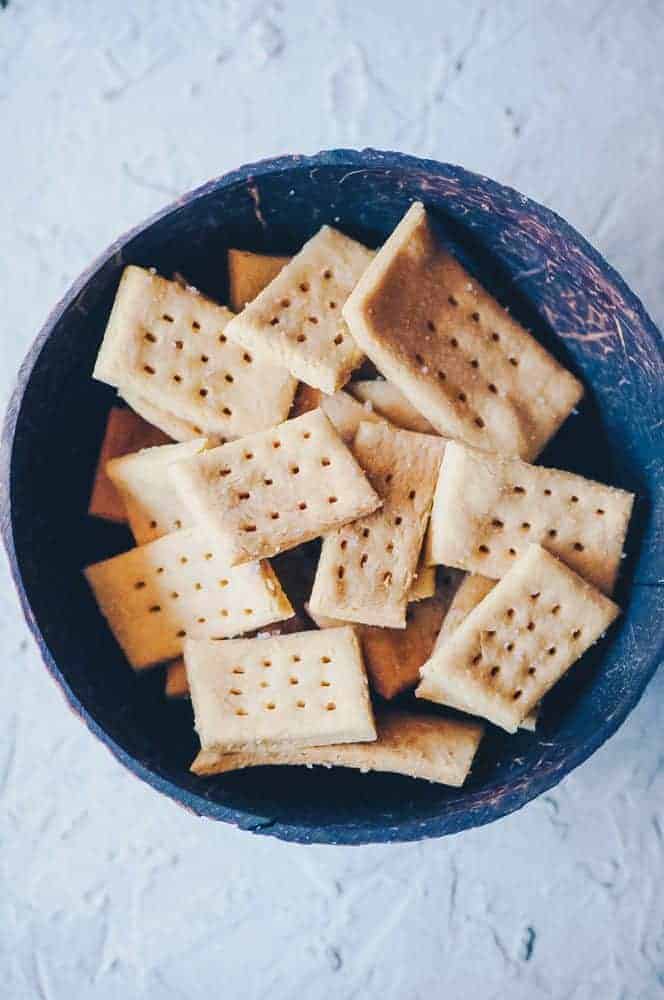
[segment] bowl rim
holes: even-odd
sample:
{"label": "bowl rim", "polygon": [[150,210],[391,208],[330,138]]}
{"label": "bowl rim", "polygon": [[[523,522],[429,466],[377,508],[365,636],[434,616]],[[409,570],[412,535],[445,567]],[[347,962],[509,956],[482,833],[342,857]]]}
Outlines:
{"label": "bowl rim", "polygon": [[412,841],[445,835],[487,824],[512,813],[557,784],[560,780],[591,756],[620,726],[638,702],[664,655],[664,628],[653,645],[641,677],[608,720],[553,766],[515,780],[490,802],[475,806],[459,801],[436,815],[417,819],[402,818],[388,826],[373,825],[365,820],[327,824],[323,829],[313,820],[293,821],[220,804],[181,786],[156,767],[150,767],[126,751],[82,704],[56,664],[39,627],[25,591],[14,544],[11,505],[11,469],[16,427],[23,397],[42,349],[63,315],[89,283],[92,277],[131,241],[159,221],[218,190],[243,182],[250,185],[264,176],[298,168],[348,167],[348,174],[397,167],[403,172],[451,173],[520,197],[522,205],[533,207],[564,226],[621,291],[640,317],[651,347],[664,361],[664,346],[654,324],[642,304],[622,278],[581,234],[552,210],[491,179],[449,163],[388,150],[342,148],[322,151],[311,155],[283,155],[249,163],[214,178],[189,191],[121,234],[85,268],[51,309],[19,367],[4,418],[0,443],[0,488],[2,495],[0,526],[11,573],[22,611],[46,668],[62,692],[66,702],[92,732],[129,771],[194,814],[227,822],[241,829],[272,835],[282,840],[301,843],[361,844]]}

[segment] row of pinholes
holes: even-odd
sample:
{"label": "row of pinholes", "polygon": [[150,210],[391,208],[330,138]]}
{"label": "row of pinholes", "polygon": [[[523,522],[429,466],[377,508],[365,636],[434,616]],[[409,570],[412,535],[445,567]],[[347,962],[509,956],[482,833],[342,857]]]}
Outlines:
{"label": "row of pinholes", "polygon": [[[298,288],[301,293],[306,294],[310,291],[310,284],[307,280],[299,283]],[[280,300],[279,305],[282,309],[286,310],[290,308],[291,304],[291,299],[286,296]],[[306,334],[301,329],[295,338],[298,343],[304,343],[308,339]],[[332,269],[326,268],[322,274],[322,278],[327,281],[332,280],[333,274]],[[333,340],[334,346],[339,346],[343,343],[344,337],[342,333],[337,333]],[[308,323],[315,326],[319,324],[319,317],[315,315],[310,315],[306,318]],[[269,321],[270,325],[274,327],[279,325],[281,321],[280,315],[276,314]],[[328,307],[331,311],[335,311],[338,307],[338,303],[333,299],[328,300]]]}
{"label": "row of pinholes", "polygon": [[[244,691],[235,685],[229,689],[229,695],[236,697],[242,696]],[[300,679],[294,671],[289,677],[289,686],[299,686]],[[269,700],[262,705],[265,710],[272,711],[277,708],[277,703],[273,700]],[[240,665],[236,665],[231,672],[235,675],[245,675],[245,668]],[[323,707],[328,711],[335,711],[337,706],[334,701],[328,700]],[[308,705],[303,698],[298,698],[295,703],[295,708],[304,709]],[[261,668],[268,669],[272,667],[272,660],[264,657],[261,662]],[[269,681],[264,675],[259,682],[259,687],[265,689],[270,687]],[[331,657],[324,655],[320,657],[320,663],[325,666],[333,662]],[[331,681],[325,677],[319,682],[322,689],[331,687]],[[238,707],[234,713],[239,716],[248,716],[246,708]],[[293,654],[290,661],[294,664],[301,662],[301,657],[297,654]],[[321,707],[315,704],[315,708]]]}

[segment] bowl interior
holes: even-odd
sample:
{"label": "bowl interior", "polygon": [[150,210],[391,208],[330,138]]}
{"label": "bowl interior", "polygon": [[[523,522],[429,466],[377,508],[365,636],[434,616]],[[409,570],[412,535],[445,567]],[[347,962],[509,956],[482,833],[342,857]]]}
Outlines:
{"label": "bowl interior", "polygon": [[[49,666],[89,723],[138,774],[199,812],[295,838],[337,841],[401,839],[450,832],[503,815],[556,781],[600,744],[633,706],[653,670],[658,648],[657,589],[649,585],[662,577],[661,557],[654,542],[658,528],[658,439],[646,430],[661,401],[661,360],[653,327],[636,299],[594,251],[558,217],[509,190],[455,168],[390,155],[339,153],[309,159],[291,158],[248,169],[206,187],[116,245],[80,282],[55,312],[23,371],[7,430],[16,425],[11,451],[10,503],[16,570]],[[226,297],[225,249],[230,246],[291,253],[326,222],[375,247],[387,236],[414,198],[422,198],[438,220],[441,236],[479,277],[587,387],[587,397],[547,450],[541,461],[636,491],[639,497],[617,598],[626,611],[621,621],[546,699],[539,732],[508,737],[491,728],[466,787],[459,791],[389,775],[361,775],[343,770],[263,768],[212,779],[197,779],[187,771],[196,749],[190,705],[165,701],[162,670],[134,676],[102,620],[80,572],[83,566],[131,547],[126,529],[86,517],[89,490],[113,391],[91,379],[91,371],[123,265],[130,263],[156,267],[163,274],[181,271],[191,283],[224,302]]]}

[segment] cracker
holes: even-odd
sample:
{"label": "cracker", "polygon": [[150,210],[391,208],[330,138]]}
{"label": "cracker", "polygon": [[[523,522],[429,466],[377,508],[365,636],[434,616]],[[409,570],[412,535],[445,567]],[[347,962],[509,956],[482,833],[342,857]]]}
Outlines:
{"label": "cracker", "polygon": [[[158,407],[134,392],[126,386],[121,386],[119,392],[130,408],[151,424],[158,428],[171,439],[178,442],[183,442],[196,439],[203,435],[202,429],[199,425],[184,419]],[[225,440],[218,435],[207,435],[208,440],[221,443]]]}
{"label": "cracker", "polygon": [[436,588],[436,575],[434,566],[424,566],[421,562],[418,566],[408,594],[408,602],[416,602],[433,596]]}
{"label": "cracker", "polygon": [[228,338],[225,331],[233,313],[190,288],[160,277],[138,267],[130,266],[123,273],[94,371],[94,377],[138,398],[199,428],[201,433],[230,439],[275,425],[287,417],[297,383],[286,371],[264,363]]}
{"label": "cracker", "polygon": [[376,735],[360,647],[352,627],[323,631],[311,631],[267,639],[244,639],[221,642],[187,640],[185,647],[185,659],[197,730],[202,748],[227,751],[288,748],[375,739]]}
{"label": "cracker", "polygon": [[585,578],[606,593],[611,593],[617,575],[634,498],[633,494],[594,482],[568,472],[545,468],[480,452],[453,441],[446,451],[435,496],[430,528],[429,555],[431,561],[457,567],[492,578],[501,578],[529,543],[540,543]]}
{"label": "cracker", "polygon": [[619,607],[540,546],[532,544],[511,569],[432,655],[421,671],[422,680],[416,691],[416,696],[445,704],[458,704],[512,733],[543,696],[569,668],[602,634],[619,613]]}
{"label": "cracker", "polygon": [[[428,659],[434,648],[435,641],[455,589],[460,572],[451,570],[441,581],[435,596],[409,605],[406,612],[406,629],[395,629],[364,625],[355,625],[361,642],[366,666],[372,688],[385,699],[391,699],[416,685],[419,679],[419,669]],[[308,609],[313,620],[322,628],[337,627],[346,623],[317,615]]]}
{"label": "cracker", "polygon": [[188,697],[189,690],[184,659],[181,657],[167,665],[164,693],[166,697],[171,699]]}
{"label": "cracker", "polygon": [[453,719],[431,713],[414,714],[391,708],[376,711],[377,740],[369,743],[357,743],[283,750],[276,753],[236,753],[222,754],[214,750],[201,750],[190,769],[198,775],[212,775],[248,767],[279,764],[336,766],[354,768],[366,773],[372,771],[394,773],[457,787],[463,786],[483,734],[482,723]]}
{"label": "cracker", "polygon": [[202,453],[169,469],[173,482],[198,523],[223,541],[224,549],[232,565],[275,554],[323,534],[343,523],[373,511],[380,505],[380,500],[353,456],[342,442],[322,410],[318,409],[283,424],[271,431],[259,433]]}
{"label": "cracker", "polygon": [[124,503],[130,528],[138,545],[143,545],[173,531],[194,526],[194,522],[188,510],[172,486],[167,470],[173,463],[195,455],[207,446],[205,437],[188,442],[145,449],[137,453],[112,460],[107,463],[107,473]]}
{"label": "cracker", "polygon": [[127,519],[124,503],[106,474],[106,463],[111,459],[135,452],[143,448],[167,443],[168,439],[161,431],[147,423],[128,408],[112,407],[108,413],[107,422],[97,464],[88,509],[89,515],[121,523]]}
{"label": "cracker", "polygon": [[380,510],[332,532],[325,537],[309,604],[314,614],[387,627],[404,628],[406,605],[417,567],[423,536],[429,516],[432,497],[445,444],[440,438],[395,429],[386,424],[361,423],[353,447],[354,453],[384,503]]}
{"label": "cracker", "polygon": [[332,395],[327,395],[301,382],[291,412],[291,417],[299,416],[320,406],[345,444],[351,444],[361,421],[380,422],[382,418],[371,410],[362,405],[344,390],[340,390]]}
{"label": "cracker", "polygon": [[[474,574],[462,574],[462,578],[445,616],[434,647],[434,651],[450,636],[468,615],[495,586],[496,581]],[[520,724],[519,728],[535,731],[538,715],[539,705],[536,705]],[[446,702],[447,706],[462,711],[467,711],[465,704]]]}
{"label": "cracker", "polygon": [[348,391],[358,400],[397,427],[421,433],[437,434],[437,430],[433,426],[410,402],[396,386],[383,379],[353,381],[348,384]]}
{"label": "cracker", "polygon": [[575,406],[582,394],[582,385],[567,371],[476,282],[451,255],[439,247],[421,203],[415,203],[368,267],[344,307],[343,314],[356,341],[384,375],[397,386],[440,433],[492,451],[529,458],[535,457]]}
{"label": "cracker", "polygon": [[341,388],[364,357],[351,336],[341,314],[342,306],[373,255],[366,247],[325,225],[319,231],[281,271],[278,275],[228,326],[227,335],[257,356],[288,369],[295,376],[310,385],[330,394]]}
{"label": "cracker", "polygon": [[276,276],[291,257],[259,254],[248,251],[229,248],[227,256],[229,283],[229,300],[231,308],[234,312],[239,312],[263,290]]}
{"label": "cracker", "polygon": [[293,610],[268,562],[259,562],[236,568],[229,567],[227,559],[220,557],[213,542],[200,529],[188,529],[166,535],[155,541],[89,567],[84,571],[101,611],[132,667],[138,670],[178,656],[182,651],[185,637],[210,638],[233,636],[290,617]]}

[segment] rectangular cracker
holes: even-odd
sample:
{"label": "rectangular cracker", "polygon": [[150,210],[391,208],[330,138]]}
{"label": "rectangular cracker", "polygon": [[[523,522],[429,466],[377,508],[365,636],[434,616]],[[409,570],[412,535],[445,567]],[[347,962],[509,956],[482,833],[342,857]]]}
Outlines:
{"label": "rectangular cracker", "polygon": [[285,368],[302,381],[329,394],[342,387],[364,356],[351,337],[341,311],[346,299],[374,255],[366,247],[328,226],[323,226],[319,231],[280,272],[276,278],[228,324],[227,335],[260,358]]}
{"label": "rectangular cracker", "polygon": [[275,425],[287,417],[297,383],[286,370],[265,363],[228,338],[225,331],[233,313],[189,287],[167,280],[139,267],[128,266],[123,273],[94,370],[94,377],[138,398],[199,428],[198,433],[231,439]]}
{"label": "rectangular cracker", "polygon": [[480,452],[452,441],[446,451],[434,500],[427,554],[431,562],[454,566],[492,578],[501,578],[529,543],[540,543],[590,582],[608,594],[612,592],[619,567],[634,496],[628,492],[600,484],[568,472],[545,468]]}
{"label": "rectangular cracker", "polygon": [[[119,392],[122,397],[131,409],[149,423],[160,429],[170,439],[177,442],[183,442],[193,440],[201,437],[203,433],[201,427],[194,423],[158,407],[131,390],[126,386],[121,386]],[[217,435],[206,435],[210,442],[220,443],[225,439]]]}
{"label": "rectangular cracker", "polygon": [[195,717],[195,725],[203,748],[228,751],[289,748],[376,739],[376,734],[360,646],[352,627],[323,631],[311,631],[267,639],[241,639],[222,642],[188,640],[185,646],[185,660]]}
{"label": "rectangular cracker", "polygon": [[539,545],[531,545],[502,579],[434,652],[421,671],[422,680],[416,691],[416,696],[441,703],[463,705],[467,711],[485,718],[512,733],[544,695],[569,668],[603,633],[619,613],[619,607]]}
{"label": "rectangular cracker", "polygon": [[104,436],[100,450],[91,493],[88,510],[89,515],[121,523],[125,522],[127,518],[124,503],[106,474],[106,464],[111,459],[132,453],[144,448],[168,443],[169,439],[160,430],[146,422],[128,408],[113,407],[109,410]]}
{"label": "rectangular cracker", "polygon": [[[438,633],[461,574],[455,570],[451,570],[442,577],[434,597],[409,605],[406,612],[406,629],[393,629],[359,624],[355,626],[362,645],[365,663],[371,686],[382,697],[389,700],[409,689],[414,688],[419,679],[419,670],[432,653]],[[337,627],[346,623],[339,620],[318,615],[307,609],[312,618],[320,628]]]}
{"label": "rectangular cracker", "polygon": [[376,711],[377,740],[373,742],[331,745],[323,747],[289,748],[273,753],[234,753],[222,754],[215,750],[201,750],[191,767],[192,772],[202,776],[224,773],[252,766],[277,765],[336,766],[353,768],[365,773],[373,771],[393,773],[458,787],[464,784],[484,731],[482,723],[454,719],[431,713],[411,713],[391,708]]}
{"label": "rectangular cracker", "polygon": [[266,432],[262,432],[202,453],[170,468],[171,477],[182,499],[200,525],[221,540],[232,566],[280,552],[319,536],[348,521],[365,515],[380,506],[380,499],[351,453],[343,443],[320,408]]}
{"label": "rectangular cracker", "polygon": [[439,246],[422,204],[414,203],[363,275],[342,311],[355,340],[381,371],[441,433],[484,449],[531,459],[537,455],[578,402],[583,392],[581,384],[568,372],[467,273],[455,258]]}
{"label": "rectangular cracker", "polygon": [[349,383],[347,389],[356,399],[367,407],[371,407],[373,412],[385,418],[396,427],[421,433],[438,434],[437,430],[433,426],[412,404],[395,385],[383,379],[353,381]]}
{"label": "rectangular cracker", "polygon": [[316,408],[320,407],[326,415],[345,444],[351,444],[361,421],[380,422],[382,418],[356,400],[344,390],[340,390],[332,395],[328,395],[301,382],[297,392],[291,413],[291,418],[302,415]]}
{"label": "rectangular cracker", "polygon": [[[495,586],[496,581],[474,574],[463,574],[461,581],[444,618],[434,649],[435,651],[450,636],[468,615]],[[539,705],[536,705],[520,724],[519,728],[535,732],[538,715]],[[447,706],[462,711],[467,711],[466,705],[459,703],[452,704],[448,702]]]}
{"label": "rectangular cracker", "polygon": [[197,528],[172,533],[150,543],[88,567],[84,572],[102,613],[132,667],[139,670],[178,656],[182,651],[185,637],[212,638],[233,636],[292,616],[294,612],[268,562],[258,562],[236,568],[231,567],[206,534]]}
{"label": "rectangular cracker", "polygon": [[107,474],[124,503],[130,528],[138,545],[143,545],[173,531],[194,526],[194,520],[174,489],[168,474],[169,467],[174,463],[198,454],[207,446],[207,439],[199,438],[192,441],[145,449],[137,453],[113,459],[107,463]]}
{"label": "rectangular cracker", "polygon": [[314,614],[392,628],[404,628],[406,606],[416,570],[445,442],[436,437],[392,428],[386,423],[361,423],[352,450],[384,503],[379,511],[336,530],[325,537],[309,603]]}
{"label": "rectangular cracker", "polygon": [[261,292],[278,274],[291,258],[286,256],[266,255],[243,250],[229,248],[227,254],[229,285],[229,301],[231,308],[234,312],[239,312]]}

